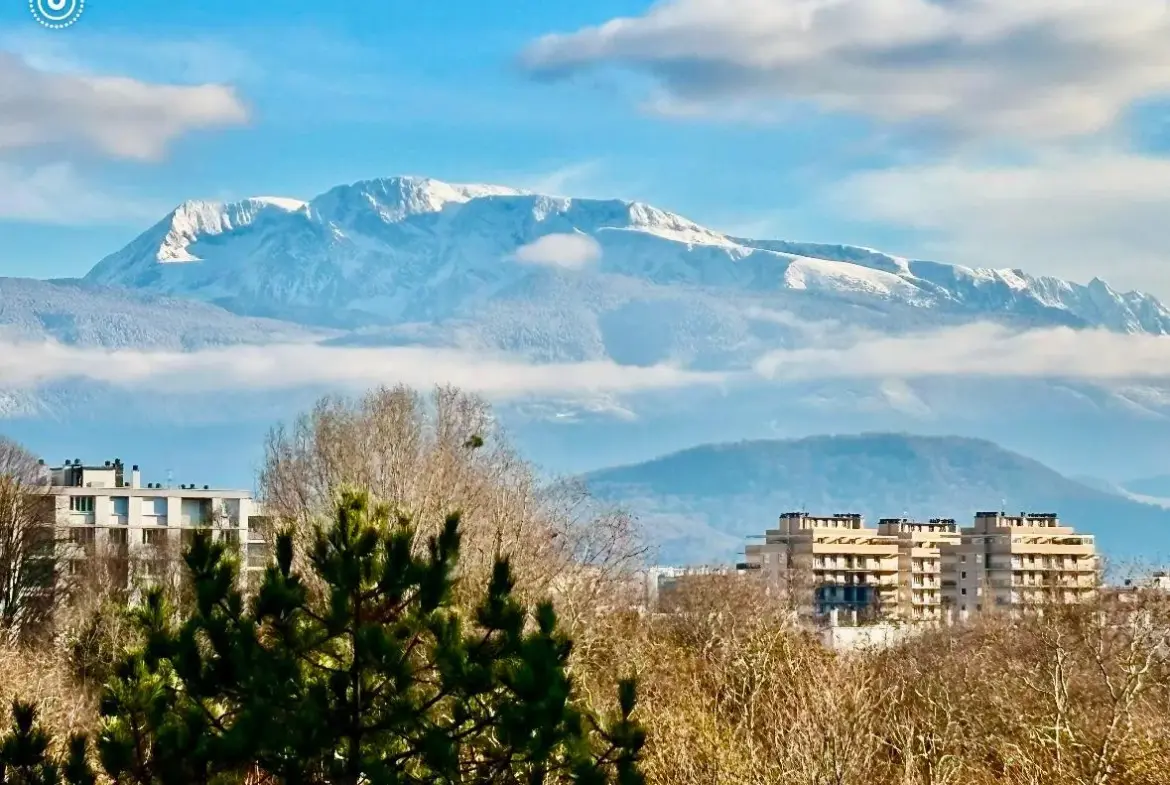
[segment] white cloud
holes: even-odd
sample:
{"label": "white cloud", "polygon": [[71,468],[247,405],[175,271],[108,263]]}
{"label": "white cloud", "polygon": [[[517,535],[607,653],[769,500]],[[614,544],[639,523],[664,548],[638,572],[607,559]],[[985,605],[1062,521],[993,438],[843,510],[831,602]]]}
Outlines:
{"label": "white cloud", "polygon": [[582,395],[615,394],[722,383],[723,374],[694,372],[670,366],[626,366],[606,361],[538,365],[505,356],[494,357],[457,350],[419,347],[359,348],[296,344],[228,347],[187,352],[105,349],[69,346],[54,342],[0,341],[0,388],[27,389],[56,382],[84,380],[155,393],[194,393],[236,390],[280,390],[320,386],[361,389],[376,385],[400,383],[422,387],[444,382],[500,399],[535,395]]}
{"label": "white cloud", "polygon": [[993,377],[1040,378],[1108,383],[1144,380],[1170,380],[1170,336],[1130,335],[1099,330],[1043,329],[1020,331],[993,324],[975,324],[912,335],[894,336],[857,332],[840,334],[832,341],[807,348],[778,350],[759,358],[754,369],[763,377],[779,381],[801,381],[827,379],[908,379],[934,377]]}
{"label": "white cloud", "polygon": [[155,218],[164,211],[164,207],[131,198],[114,197],[101,191],[78,174],[72,165],[63,162],[34,167],[17,166],[0,161],[0,219],[64,225],[80,225]]}
{"label": "white cloud", "polygon": [[1144,289],[1170,297],[1170,235],[1165,228],[1170,209],[1170,159],[1106,152],[1068,152],[1041,156],[1026,164],[988,165],[961,160],[860,173],[832,186],[823,205],[827,210],[916,230],[925,237],[914,253],[972,265],[1022,268],[1031,273],[1057,275],[1086,280],[1098,275],[1121,287]]}
{"label": "white cloud", "polygon": [[1170,92],[1170,15],[1163,0],[947,0],[661,0],[640,16],[616,19],[570,33],[544,36],[531,44],[522,59],[535,72],[556,76],[596,65],[620,65],[650,74],[666,94],[653,99],[661,109],[683,115],[703,111],[742,111],[745,103],[762,106],[778,101],[861,114],[885,121],[917,121],[966,135],[1056,138],[1095,133],[1110,126],[1126,106],[1143,97]]}
{"label": "white cloud", "polygon": [[147,161],[160,159],[171,141],[192,130],[243,124],[249,113],[231,87],[213,84],[186,86],[149,83],[130,78],[41,71],[16,56],[0,51],[0,151],[16,151],[40,148],[88,148],[116,158]]}
{"label": "white cloud", "polygon": [[600,259],[602,251],[596,240],[586,234],[568,233],[556,233],[545,235],[530,243],[519,247],[513,254],[514,260],[528,264],[542,265],[572,269],[581,269]]}

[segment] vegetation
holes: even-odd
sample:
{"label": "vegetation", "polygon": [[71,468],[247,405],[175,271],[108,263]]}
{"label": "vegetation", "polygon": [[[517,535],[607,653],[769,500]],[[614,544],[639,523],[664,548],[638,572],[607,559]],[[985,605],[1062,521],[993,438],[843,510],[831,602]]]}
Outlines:
{"label": "vegetation", "polygon": [[291,430],[274,432],[262,485],[271,507],[275,558],[255,592],[240,592],[235,557],[220,544],[197,538],[185,555],[187,580],[158,587],[127,616],[110,597],[87,597],[56,618],[55,633],[0,647],[0,700],[14,707],[12,727],[0,737],[1,782],[236,783],[633,783],[661,785],[1064,785],[1157,785],[1170,769],[1170,600],[1157,591],[1134,591],[1127,602],[1099,601],[1015,620],[994,616],[917,635],[887,649],[834,653],[798,624],[786,602],[749,576],[713,575],[678,587],[668,615],[642,614],[632,607],[630,572],[641,552],[625,517],[589,506],[561,488],[550,492],[509,451],[480,401],[444,390],[429,403],[402,389],[376,392],[359,402],[326,401]]}
{"label": "vegetation", "polygon": [[[571,647],[549,602],[529,611],[512,595],[513,579],[507,558],[497,560],[487,591],[470,617],[451,606],[453,574],[460,547],[459,517],[450,514],[420,554],[413,548],[414,530],[405,518],[391,523],[385,506],[370,510],[363,495],[344,494],[332,526],[319,529],[308,563],[325,591],[315,600],[294,568],[293,535],[277,536],[276,558],[251,601],[244,600],[235,564],[221,544],[199,536],[185,555],[195,599],[187,608],[171,608],[162,589],[151,590],[135,613],[139,644],[127,652],[103,692],[97,753],[103,770],[114,782],[138,784],[243,782],[249,776],[276,783],[581,783],[631,785],[642,782],[637,766],[644,734],[633,720],[634,682],[621,681],[618,717],[606,724],[576,699],[567,668]],[[15,704],[13,729],[5,739],[1,759],[17,782],[91,781],[84,736],[71,737],[63,763],[53,763],[49,735],[35,725],[32,705]]]}
{"label": "vegetation", "polygon": [[44,522],[51,519],[46,508],[52,501],[35,456],[13,441],[0,436],[0,640],[9,644],[24,640],[44,627],[50,619],[56,604],[55,561],[53,557],[53,529],[44,526]]}

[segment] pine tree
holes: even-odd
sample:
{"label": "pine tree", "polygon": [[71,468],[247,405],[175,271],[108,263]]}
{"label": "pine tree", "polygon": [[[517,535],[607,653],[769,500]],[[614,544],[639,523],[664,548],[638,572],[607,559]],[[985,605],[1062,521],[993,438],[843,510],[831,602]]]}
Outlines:
{"label": "pine tree", "polygon": [[151,592],[136,615],[144,644],[121,662],[103,700],[104,728],[97,747],[104,770],[119,783],[170,784],[241,782],[249,773],[287,784],[378,785],[423,783],[641,785],[638,761],[645,735],[632,717],[636,693],[632,681],[621,682],[616,716],[605,723],[577,699],[567,668],[571,647],[549,602],[529,610],[513,595],[513,578],[507,559],[499,558],[486,591],[473,614],[460,611],[451,601],[460,540],[458,515],[451,515],[419,554],[412,524],[371,506],[364,496],[347,493],[338,505],[336,520],[318,531],[309,564],[326,588],[324,596],[311,595],[294,569],[292,536],[283,533],[275,543],[275,563],[267,569],[256,595],[247,602],[240,593],[236,561],[208,537],[197,537],[185,556],[195,600],[186,612],[170,607],[161,592]]}
{"label": "pine tree", "polygon": [[36,723],[36,708],[32,704],[16,701],[12,707],[12,727],[0,744],[0,785],[94,785],[97,779],[87,760],[88,745],[85,735],[75,735],[70,738],[64,765],[59,764],[49,752],[51,741],[50,734]]}

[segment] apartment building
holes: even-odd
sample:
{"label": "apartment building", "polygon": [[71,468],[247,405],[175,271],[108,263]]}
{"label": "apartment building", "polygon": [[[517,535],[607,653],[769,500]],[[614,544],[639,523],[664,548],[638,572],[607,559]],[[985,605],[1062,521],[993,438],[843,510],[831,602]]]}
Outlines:
{"label": "apartment building", "polygon": [[974,613],[993,611],[1019,613],[1042,604],[1078,602],[1093,596],[1098,584],[1098,566],[1093,535],[1078,534],[1072,527],[1063,525],[1055,513],[1022,513],[1013,516],[1002,512],[977,512],[972,527],[964,527],[960,533],[960,542],[943,545],[944,560],[949,561],[949,573],[943,587],[944,603],[962,618]]}
{"label": "apartment building", "polygon": [[163,487],[161,483],[142,484],[140,468],[134,464],[128,471],[120,459],[97,465],[86,465],[78,459],[44,470],[51,492],[56,521],[65,541],[62,547],[68,573],[80,573],[83,561],[99,553],[116,557],[110,562],[121,566],[123,579],[133,581],[131,563],[146,577],[177,556],[198,529],[211,529],[218,540],[240,546],[242,573],[258,573],[267,563],[267,549],[259,532],[260,511],[251,491],[219,489],[182,484],[177,488]]}
{"label": "apartment building", "polygon": [[898,551],[898,617],[906,621],[925,622],[938,622],[944,620],[942,583],[950,565],[950,554],[944,559],[944,546],[954,547],[961,541],[958,526],[954,519],[934,518],[924,522],[901,518],[885,518],[878,521],[878,533],[896,539]]}
{"label": "apartment building", "polygon": [[898,613],[899,539],[866,526],[861,515],[852,513],[818,517],[802,511],[780,515],[778,528],[766,531],[763,543],[751,543],[745,548],[746,567],[760,570],[764,577],[787,591],[797,611],[815,618],[826,618],[835,610],[858,620],[893,616]]}

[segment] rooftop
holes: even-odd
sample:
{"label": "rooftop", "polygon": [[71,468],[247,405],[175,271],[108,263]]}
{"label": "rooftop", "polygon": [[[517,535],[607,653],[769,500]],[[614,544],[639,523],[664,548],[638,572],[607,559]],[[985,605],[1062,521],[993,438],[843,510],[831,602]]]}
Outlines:
{"label": "rooftop", "polygon": [[159,482],[142,483],[140,468],[136,463],[128,469],[119,457],[99,463],[85,463],[79,458],[67,460],[59,467],[45,467],[44,460],[40,461],[49,484],[55,488],[132,489],[142,489],[168,491],[223,492],[242,495],[250,492],[237,489],[215,488],[207,484],[181,483],[176,487],[168,480],[166,484]]}

